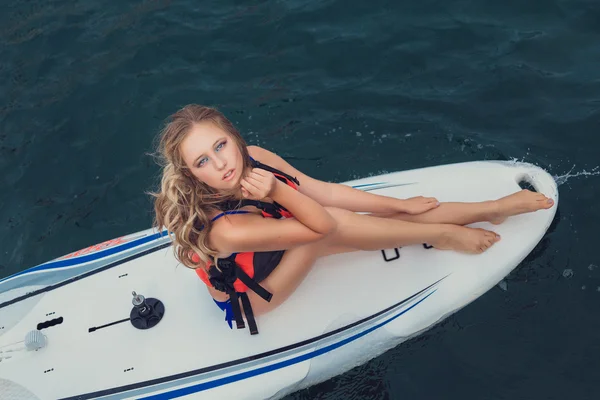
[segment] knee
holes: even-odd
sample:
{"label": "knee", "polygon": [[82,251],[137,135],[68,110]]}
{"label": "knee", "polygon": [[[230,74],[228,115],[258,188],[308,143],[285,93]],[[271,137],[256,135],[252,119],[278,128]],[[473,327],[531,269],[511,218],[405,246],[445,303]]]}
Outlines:
{"label": "knee", "polygon": [[314,240],[314,242],[320,242],[325,241],[336,233],[338,228],[338,223],[343,217],[344,212],[348,212],[349,211],[335,207],[331,207],[327,206],[323,207],[329,215],[328,221],[325,223],[323,228],[319,230],[319,237]]}
{"label": "knee", "polygon": [[323,208],[331,215],[335,222],[335,228],[332,233],[336,233],[338,229],[352,219],[356,214],[352,211],[343,208],[333,207],[328,206]]}
{"label": "knee", "polygon": [[337,207],[327,206],[323,208],[332,216],[336,223],[336,229],[337,227],[337,223],[343,219],[346,214],[351,213],[351,211]]}
{"label": "knee", "polygon": [[349,214],[354,212],[352,211],[337,207],[330,206],[326,206],[324,207],[332,216],[337,217],[341,217]]}

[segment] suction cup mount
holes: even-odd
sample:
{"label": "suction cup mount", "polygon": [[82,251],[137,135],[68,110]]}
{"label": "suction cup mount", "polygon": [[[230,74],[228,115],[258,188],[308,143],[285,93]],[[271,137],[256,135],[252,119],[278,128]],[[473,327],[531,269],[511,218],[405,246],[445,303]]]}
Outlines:
{"label": "suction cup mount", "polygon": [[139,329],[148,329],[157,325],[164,316],[165,310],[164,304],[159,300],[155,298],[145,298],[144,296],[133,291],[132,293],[133,297],[132,301],[133,307],[130,314],[130,320],[133,326]]}

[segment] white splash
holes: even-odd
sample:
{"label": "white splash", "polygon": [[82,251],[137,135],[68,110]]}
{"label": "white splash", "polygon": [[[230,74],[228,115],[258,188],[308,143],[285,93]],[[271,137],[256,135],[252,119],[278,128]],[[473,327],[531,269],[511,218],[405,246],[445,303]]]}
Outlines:
{"label": "white splash", "polygon": [[596,176],[600,175],[600,166],[596,166],[590,171],[585,170],[573,173],[573,171],[576,165],[574,164],[570,170],[566,173],[562,175],[557,175],[553,176],[558,186],[559,186],[567,182],[570,178],[585,177]]}

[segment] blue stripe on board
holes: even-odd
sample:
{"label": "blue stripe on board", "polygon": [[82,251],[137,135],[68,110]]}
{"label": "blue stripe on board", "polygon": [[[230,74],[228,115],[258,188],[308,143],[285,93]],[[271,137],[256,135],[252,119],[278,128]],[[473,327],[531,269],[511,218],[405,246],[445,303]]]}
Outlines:
{"label": "blue stripe on board", "polygon": [[362,184],[351,186],[354,188],[359,188],[364,187],[378,185],[385,184],[388,182],[377,182],[379,183],[374,183]]}
{"label": "blue stripe on board", "polygon": [[163,393],[140,398],[140,400],[162,400],[171,399],[191,394],[232,383],[276,370],[308,360],[327,353],[354,341],[383,326],[404,314],[422,302],[438,290],[436,289],[405,310],[381,323],[355,335],[315,351],[267,366],[223,378],[218,379],[200,384]]}
{"label": "blue stripe on board", "polygon": [[165,231],[144,237],[119,245],[112,247],[87,255],[75,257],[64,260],[52,261],[14,274],[5,278],[0,279],[0,283],[11,278],[33,272],[60,268],[75,265],[92,261],[124,251],[129,249],[155,240],[166,235],[167,231]]}

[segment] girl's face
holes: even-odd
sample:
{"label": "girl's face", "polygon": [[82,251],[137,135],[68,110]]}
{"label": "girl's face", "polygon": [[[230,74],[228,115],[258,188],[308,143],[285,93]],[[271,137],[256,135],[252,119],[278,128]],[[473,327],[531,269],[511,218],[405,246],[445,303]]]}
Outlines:
{"label": "girl's face", "polygon": [[231,189],[239,185],[244,165],[242,155],[236,143],[227,132],[210,122],[203,122],[194,126],[181,143],[180,151],[186,165],[195,178],[216,190]]}

